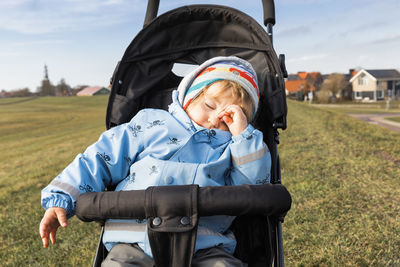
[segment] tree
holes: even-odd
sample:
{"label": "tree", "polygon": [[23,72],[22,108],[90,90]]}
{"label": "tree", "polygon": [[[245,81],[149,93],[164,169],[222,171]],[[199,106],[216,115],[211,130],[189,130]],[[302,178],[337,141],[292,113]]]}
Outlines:
{"label": "tree", "polygon": [[59,96],[70,96],[71,94],[71,87],[67,84],[66,83],[64,78],[62,78],[59,83],[56,87],[56,95]]}
{"label": "tree", "polygon": [[21,88],[23,89],[19,89],[12,92],[11,95],[14,97],[26,97],[31,95],[31,93],[29,89],[30,88]]}
{"label": "tree", "polygon": [[314,89],[316,91],[320,90],[322,85],[323,81],[322,75],[318,72],[311,72],[313,73],[308,73],[305,79],[306,81],[305,89],[309,91],[306,92],[308,92],[312,89]]}
{"label": "tree", "polygon": [[302,98],[305,97],[307,97],[310,92],[316,92],[320,90],[321,89],[321,85],[323,80],[322,75],[318,72],[310,72],[312,73],[307,73],[307,74],[304,80],[305,80],[305,83],[301,90],[302,90],[303,95]]}
{"label": "tree", "polygon": [[322,91],[329,94],[333,99],[340,98],[342,97],[342,92],[348,89],[350,83],[346,80],[344,75],[337,73],[333,73],[323,82],[321,90]]}

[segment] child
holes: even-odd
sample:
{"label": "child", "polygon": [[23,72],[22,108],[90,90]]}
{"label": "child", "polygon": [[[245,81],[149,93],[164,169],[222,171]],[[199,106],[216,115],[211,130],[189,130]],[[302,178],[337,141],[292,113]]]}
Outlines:
{"label": "child", "polygon": [[[74,216],[74,203],[80,194],[93,191],[104,191],[107,186],[117,185],[116,190],[133,190],[144,189],[150,186],[193,184],[204,186],[216,186],[250,184],[262,184],[268,182],[271,163],[270,155],[261,132],[255,129],[248,122],[253,118],[258,106],[259,93],[255,71],[248,62],[236,57],[216,57],[207,61],[183,78],[177,90],[173,92],[173,102],[169,107],[169,112],[155,109],[143,109],[130,122],[113,128],[103,133],[97,142],[87,148],[83,154],[79,154],[71,164],[42,191],[42,206],[47,210],[40,225],[40,233],[45,248],[49,244],[49,236],[54,245],[58,226],[67,227],[67,218]],[[232,256],[236,243],[233,234],[227,231],[234,218],[233,216],[217,216],[201,217],[199,221],[193,266],[211,266],[211,262],[224,262],[229,266],[241,266],[241,262]],[[151,251],[147,235],[145,222],[137,220],[107,220],[103,240],[106,247],[110,252],[103,265],[118,261],[125,262],[133,255],[143,264],[147,262],[152,265]]]}

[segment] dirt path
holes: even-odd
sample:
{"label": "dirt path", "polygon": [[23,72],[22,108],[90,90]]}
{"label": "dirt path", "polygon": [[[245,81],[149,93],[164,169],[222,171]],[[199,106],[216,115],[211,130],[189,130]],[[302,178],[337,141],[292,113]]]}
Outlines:
{"label": "dirt path", "polygon": [[400,132],[400,123],[392,121],[386,120],[383,118],[392,117],[399,117],[400,113],[392,113],[388,114],[347,114],[350,116],[354,117],[372,124],[375,124],[386,128],[393,131]]}

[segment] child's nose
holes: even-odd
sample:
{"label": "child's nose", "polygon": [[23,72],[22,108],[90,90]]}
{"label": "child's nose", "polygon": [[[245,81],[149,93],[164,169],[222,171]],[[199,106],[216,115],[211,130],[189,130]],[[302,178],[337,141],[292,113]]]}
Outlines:
{"label": "child's nose", "polygon": [[211,116],[208,120],[212,125],[213,128],[218,128],[220,123],[220,121],[217,116]]}

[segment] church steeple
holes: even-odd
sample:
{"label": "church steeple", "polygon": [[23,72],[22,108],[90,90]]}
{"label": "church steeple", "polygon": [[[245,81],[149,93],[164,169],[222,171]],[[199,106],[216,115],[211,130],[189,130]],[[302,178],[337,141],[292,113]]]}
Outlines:
{"label": "church steeple", "polygon": [[48,69],[46,63],[44,66],[44,80],[49,80],[48,73]]}

